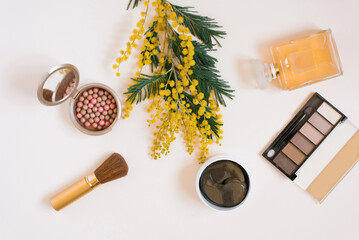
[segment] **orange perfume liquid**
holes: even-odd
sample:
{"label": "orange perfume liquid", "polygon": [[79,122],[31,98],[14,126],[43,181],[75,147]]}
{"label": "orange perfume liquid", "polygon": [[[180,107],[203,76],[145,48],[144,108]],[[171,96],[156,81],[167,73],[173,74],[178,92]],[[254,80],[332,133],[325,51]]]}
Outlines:
{"label": "orange perfume liquid", "polygon": [[274,62],[273,64],[264,64],[263,70],[265,75],[259,81],[260,88],[265,88],[267,84],[262,81],[268,82],[275,78],[279,78],[280,83],[282,88],[287,89],[294,89],[309,84],[328,79],[342,75],[342,69],[339,56],[331,30],[326,30],[312,35],[285,43],[276,45],[271,48],[272,55]]}

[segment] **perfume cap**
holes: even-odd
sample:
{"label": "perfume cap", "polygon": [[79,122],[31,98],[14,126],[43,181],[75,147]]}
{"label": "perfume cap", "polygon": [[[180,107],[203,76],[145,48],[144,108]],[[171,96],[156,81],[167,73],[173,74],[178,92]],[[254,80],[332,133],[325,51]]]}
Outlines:
{"label": "perfume cap", "polygon": [[278,77],[277,76],[278,71],[274,64],[263,63],[262,61],[258,60],[254,60],[253,63],[254,78],[256,83],[256,87],[260,89],[265,89],[268,87],[268,83],[274,79]]}

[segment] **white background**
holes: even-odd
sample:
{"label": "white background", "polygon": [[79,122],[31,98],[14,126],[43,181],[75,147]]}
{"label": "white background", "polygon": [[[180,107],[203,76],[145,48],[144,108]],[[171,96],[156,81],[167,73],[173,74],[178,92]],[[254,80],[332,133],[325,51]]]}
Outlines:
{"label": "white background", "polygon": [[[359,239],[358,221],[359,209],[359,166],[355,167],[324,202],[321,206],[259,155],[313,92],[317,91],[348,116],[355,124],[359,125],[359,86],[358,69],[359,47],[359,1],[341,0],[294,1],[282,0],[261,1],[173,0],[176,4],[193,6],[203,14],[215,18],[229,34],[221,42],[223,47],[214,54],[219,60],[218,67],[223,77],[236,90],[236,98],[222,110],[224,124],[224,139],[221,147],[212,147],[211,154],[227,153],[238,156],[240,162],[249,171],[252,182],[250,196],[240,208],[231,212],[215,212],[201,202],[195,191],[195,175],[200,166],[196,161],[196,155],[188,156],[180,138],[173,144],[171,154],[157,161],[149,157],[153,130],[147,127],[146,103],[136,106],[130,119],[119,121],[111,133],[99,137],[87,136],[76,129],[70,120],[68,103],[53,107],[47,107],[40,104],[36,96],[37,83],[45,71],[58,64],[72,63],[80,69],[81,85],[97,81],[111,86],[121,97],[135,71],[135,60],[121,65],[122,76],[118,79],[114,75],[111,66],[120,49],[124,47],[129,35],[139,18],[140,9],[125,11],[128,0],[76,0],[48,1],[44,0],[0,1],[0,125],[1,129],[0,162],[0,240],[31,239],[213,239],[346,239]],[[246,75],[249,59],[256,58],[271,61],[269,48],[272,44],[292,39],[326,28],[333,30],[344,69],[344,76],[291,91],[282,90],[274,83],[266,90],[256,90]],[[124,178],[104,185],[60,212],[53,211],[48,199],[64,187],[95,169],[112,152],[121,153],[129,164],[129,174]]]}

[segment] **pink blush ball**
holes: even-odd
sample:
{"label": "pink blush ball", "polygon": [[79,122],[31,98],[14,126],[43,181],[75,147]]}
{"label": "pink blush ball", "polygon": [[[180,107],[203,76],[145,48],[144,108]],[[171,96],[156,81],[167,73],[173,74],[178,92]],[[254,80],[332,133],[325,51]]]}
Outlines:
{"label": "pink blush ball", "polygon": [[85,126],[88,127],[90,127],[91,123],[90,125],[90,122],[86,121],[88,122],[85,122]]}
{"label": "pink blush ball", "polygon": [[96,104],[97,102],[97,101],[94,97],[91,101],[92,104]]}

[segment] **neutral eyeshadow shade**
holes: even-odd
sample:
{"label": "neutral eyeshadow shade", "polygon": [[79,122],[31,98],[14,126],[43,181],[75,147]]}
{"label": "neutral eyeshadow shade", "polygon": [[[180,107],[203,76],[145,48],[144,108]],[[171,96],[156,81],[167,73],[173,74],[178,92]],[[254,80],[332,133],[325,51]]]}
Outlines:
{"label": "neutral eyeshadow shade", "polygon": [[307,159],[300,169],[294,182],[304,189],[307,189],[308,187],[320,173],[343,147],[358,130],[359,129],[348,120],[334,128],[331,132],[315,151],[314,149],[309,159]]}
{"label": "neutral eyeshadow shade", "polygon": [[[306,190],[315,198],[321,203],[326,197],[353,167],[357,162],[359,158],[359,130],[346,144],[330,162],[317,177],[309,186]],[[357,188],[353,185],[353,189]]]}
{"label": "neutral eyeshadow shade", "polygon": [[312,151],[315,147],[316,146],[307,139],[300,133],[298,132],[291,140],[292,143],[296,146],[303,152],[307,155],[312,152]]}
{"label": "neutral eyeshadow shade", "polygon": [[297,166],[289,159],[282,153],[279,153],[275,158],[273,161],[274,163],[286,173],[289,175],[291,175],[297,168]]}
{"label": "neutral eyeshadow shade", "polygon": [[291,143],[289,143],[284,147],[285,148],[281,151],[286,155],[293,161],[298,165],[300,165],[304,160],[306,156]]}
{"label": "neutral eyeshadow shade", "polygon": [[311,125],[308,122],[303,125],[303,126],[300,130],[300,132],[312,142],[317,145],[318,145],[323,138],[324,136],[317,130]]}
{"label": "neutral eyeshadow shade", "polygon": [[323,116],[330,122],[334,125],[337,123],[342,116],[341,114],[340,114],[329,105],[325,102],[323,102],[323,104],[319,107],[317,111]]}
{"label": "neutral eyeshadow shade", "polygon": [[333,125],[331,124],[319,114],[316,111],[309,119],[308,121],[314,126],[321,132],[326,135],[330,132],[329,131],[333,128]]}

